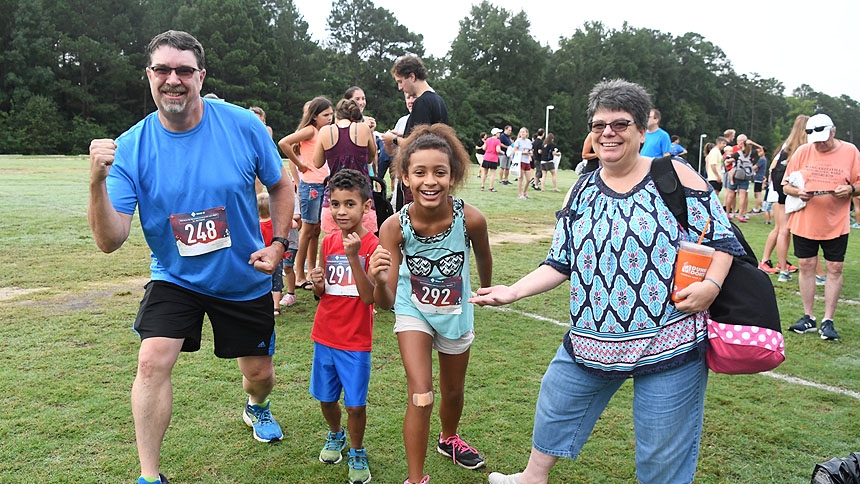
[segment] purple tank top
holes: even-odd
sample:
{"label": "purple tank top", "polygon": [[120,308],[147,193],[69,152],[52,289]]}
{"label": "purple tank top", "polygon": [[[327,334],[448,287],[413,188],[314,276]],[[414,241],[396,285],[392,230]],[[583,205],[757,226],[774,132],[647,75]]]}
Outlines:
{"label": "purple tank top", "polygon": [[[354,143],[350,136],[350,129],[354,123],[346,127],[337,126],[338,132],[338,140],[333,146],[325,151],[326,162],[329,167],[331,176],[343,169],[354,169],[369,177],[368,164],[368,148],[365,146],[359,146]],[[330,206],[330,192],[327,186],[324,193],[323,206],[326,207]]]}

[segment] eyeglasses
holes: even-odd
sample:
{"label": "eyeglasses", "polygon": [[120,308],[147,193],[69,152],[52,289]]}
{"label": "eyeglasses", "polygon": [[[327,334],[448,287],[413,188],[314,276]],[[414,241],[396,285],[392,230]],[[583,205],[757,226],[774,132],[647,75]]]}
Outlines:
{"label": "eyeglasses", "polygon": [[165,66],[149,66],[148,68],[158,77],[164,79],[170,76],[171,72],[175,72],[180,79],[190,79],[197,71],[201,71],[201,69],[188,66],[171,67]]}
{"label": "eyeglasses", "polygon": [[624,119],[620,119],[607,123],[600,121],[589,122],[588,126],[592,133],[598,134],[603,133],[608,124],[612,131],[617,133],[624,132],[635,121]]}
{"label": "eyeglasses", "polygon": [[813,133],[814,132],[820,132],[831,126],[820,126],[811,129],[807,129],[805,130],[808,135]]}

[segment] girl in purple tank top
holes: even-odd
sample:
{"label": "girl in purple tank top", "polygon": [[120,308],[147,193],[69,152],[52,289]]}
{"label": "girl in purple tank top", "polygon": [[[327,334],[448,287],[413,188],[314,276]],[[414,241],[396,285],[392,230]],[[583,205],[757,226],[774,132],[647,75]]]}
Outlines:
{"label": "girl in purple tank top", "polygon": [[[368,165],[376,159],[377,149],[373,134],[369,127],[361,121],[362,117],[361,111],[357,103],[353,100],[342,99],[337,105],[335,111],[336,121],[334,125],[321,128],[314,155],[314,166],[321,167],[327,163],[332,175],[345,168],[354,169],[369,177]],[[338,229],[330,213],[330,193],[326,187],[323,202],[323,210],[321,218],[321,227],[324,232],[329,233]],[[374,234],[377,230],[377,223],[375,210],[371,210],[363,219],[363,225]]]}

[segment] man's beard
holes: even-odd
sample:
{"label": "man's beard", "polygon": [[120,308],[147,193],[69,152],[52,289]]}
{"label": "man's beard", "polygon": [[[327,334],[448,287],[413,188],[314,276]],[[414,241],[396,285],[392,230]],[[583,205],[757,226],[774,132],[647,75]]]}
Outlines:
{"label": "man's beard", "polygon": [[167,113],[174,114],[178,114],[182,113],[185,109],[187,105],[187,99],[183,99],[182,101],[162,100],[162,107]]}

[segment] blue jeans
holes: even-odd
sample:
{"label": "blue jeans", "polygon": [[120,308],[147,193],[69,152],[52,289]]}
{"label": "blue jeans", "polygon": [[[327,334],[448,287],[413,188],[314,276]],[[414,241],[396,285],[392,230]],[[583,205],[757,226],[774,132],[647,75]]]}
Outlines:
{"label": "blue jeans", "polygon": [[[708,369],[703,357],[679,367],[634,378],[633,420],[636,445],[636,475],[640,484],[690,484],[695,474],[701,436],[705,393],[708,376]],[[542,379],[535,416],[533,446],[544,454],[575,459],[588,439],[597,421],[611,398],[626,380],[607,378],[588,372],[576,363],[561,345]]]}
{"label": "blue jeans", "polygon": [[321,215],[323,196],[325,184],[306,183],[300,180],[299,187],[299,196],[301,207],[301,218],[303,222],[311,224],[319,224]]}

